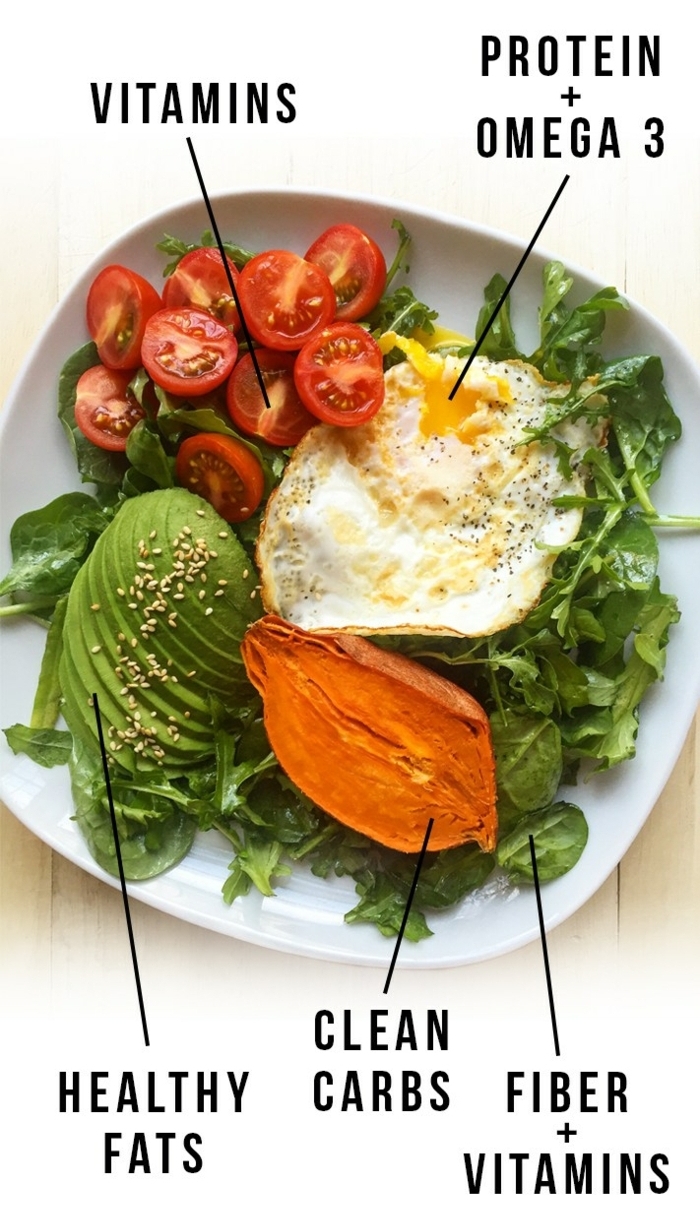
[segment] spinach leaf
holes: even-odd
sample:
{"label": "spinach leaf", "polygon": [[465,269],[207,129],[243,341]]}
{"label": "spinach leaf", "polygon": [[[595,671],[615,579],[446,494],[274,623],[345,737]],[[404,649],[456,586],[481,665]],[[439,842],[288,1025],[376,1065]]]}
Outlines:
{"label": "spinach leaf", "polygon": [[491,729],[495,751],[499,821],[506,823],[519,813],[540,809],[551,803],[559,785],[563,766],[560,734],[557,725],[551,719],[541,716],[510,713],[505,721],[498,713],[491,716]]}
{"label": "spinach leaf", "polygon": [[496,853],[497,862],[515,883],[532,883],[534,879],[529,842],[529,836],[533,835],[539,880],[543,883],[558,878],[567,872],[578,862],[587,841],[588,829],[582,810],[572,803],[560,802],[520,817],[514,829],[499,841]]}
{"label": "spinach leaf", "polygon": [[30,722],[31,727],[37,729],[53,729],[59,717],[61,700],[61,690],[59,676],[59,668],[62,651],[63,632],[68,596],[64,596],[56,605],[49,627]]}
{"label": "spinach leaf", "polygon": [[124,454],[104,450],[90,442],[77,427],[75,419],[75,404],[77,383],[83,373],[100,362],[95,344],[91,342],[79,348],[65,363],[59,377],[58,392],[58,415],[68,439],[83,482],[92,482],[115,490],[120,486],[127,464]]}
{"label": "spinach leaf", "polygon": [[22,515],[15,521],[10,533],[13,565],[0,584],[0,595],[21,590],[37,596],[51,596],[51,605],[57,596],[67,593],[83,561],[89,553],[95,540],[109,522],[96,499],[85,493],[70,493],[57,498],[42,508]]}
{"label": "spinach leaf", "polygon": [[148,478],[160,488],[175,487],[175,461],[166,452],[160,435],[156,428],[143,418],[134,427],[127,438],[126,455],[132,467]]}
{"label": "spinach leaf", "polygon": [[24,753],[36,763],[46,768],[67,764],[71,754],[73,739],[69,731],[56,731],[53,727],[45,728],[29,727],[22,724],[16,724],[3,730],[9,745],[14,754]]}
{"label": "spinach leaf", "polygon": [[[140,774],[136,779],[114,769],[110,776],[124,872],[127,879],[142,880],[158,875],[176,864],[187,854],[196,833],[198,804],[162,776]],[[76,811],[75,818],[90,851],[98,864],[113,876],[118,876],[117,858],[106,790],[101,763],[83,747],[75,743],[69,764]]]}

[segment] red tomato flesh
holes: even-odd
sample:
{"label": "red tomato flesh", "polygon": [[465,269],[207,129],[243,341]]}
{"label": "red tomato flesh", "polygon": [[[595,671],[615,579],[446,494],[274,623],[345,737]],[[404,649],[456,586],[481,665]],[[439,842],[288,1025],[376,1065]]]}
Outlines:
{"label": "red tomato flesh", "polygon": [[146,327],[141,352],[142,362],[153,381],[168,392],[185,397],[205,394],[224,382],[233,368],[237,354],[237,342],[226,327],[205,311],[188,307],[161,310],[151,317]]}
{"label": "red tomato flesh", "polygon": [[336,298],[336,318],[351,321],[361,320],[376,306],[384,290],[387,271],[383,254],[374,240],[352,224],[338,224],[327,229],[312,245],[304,259],[321,267],[329,278]]}
{"label": "red tomato flesh", "polygon": [[139,366],[142,341],[147,322],[162,306],[160,297],[153,287],[137,273],[120,265],[111,265],[100,271],[88,292],[86,315],[89,333],[97,346],[99,357],[106,366],[115,369],[133,369]]}
{"label": "red tomato flesh", "polygon": [[316,331],[332,321],[335,315],[335,295],[326,274],[317,266],[288,251],[271,250],[253,257],[244,267],[239,276],[238,289],[241,306],[249,332],[261,345],[278,350],[298,350]]}
{"label": "red tomato flesh", "polygon": [[[163,291],[163,303],[166,308],[186,306],[203,309],[209,312],[227,327],[235,332],[240,326],[239,316],[219,250],[215,248],[200,248],[185,255],[165,284]],[[238,279],[238,271],[231,260],[227,260],[228,269],[235,287]]]}
{"label": "red tomato flesh", "polygon": [[100,364],[89,369],[79,378],[76,392],[75,417],[78,428],[92,443],[108,451],[125,452],[128,435],[133,428],[144,417],[144,411],[127,388],[135,372],[112,371]]}
{"label": "red tomato flesh", "polygon": [[180,484],[206,499],[227,522],[236,523],[247,520],[259,505],[264,491],[264,475],[259,461],[252,451],[239,441],[214,433],[201,433],[185,440],[180,446],[176,461],[176,473]]}
{"label": "red tomato flesh", "polygon": [[316,334],[301,350],[295,362],[294,377],[298,392],[307,409],[320,420],[338,426],[350,426],[366,422],[380,409],[384,398],[384,383],[382,354],[376,342],[367,331],[354,323],[338,321]]}
{"label": "red tomato flesh", "polygon": [[255,351],[270,405],[265,406],[251,354],[243,355],[232,372],[227,387],[227,408],[233,422],[245,433],[262,438],[270,444],[282,447],[295,446],[317,421],[306,409],[297,392],[293,376],[295,357],[292,353],[261,348]]}

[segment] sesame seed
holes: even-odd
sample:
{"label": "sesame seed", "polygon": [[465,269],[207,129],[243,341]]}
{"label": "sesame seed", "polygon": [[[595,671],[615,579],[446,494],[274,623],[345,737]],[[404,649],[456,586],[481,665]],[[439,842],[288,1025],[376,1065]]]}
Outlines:
{"label": "sesame seed", "polygon": [[139,604],[135,603],[129,603],[128,605],[129,609],[133,610],[137,610]]}
{"label": "sesame seed", "polygon": [[142,602],[144,598],[144,594],[142,590],[137,590],[136,593],[136,597],[139,602]]}
{"label": "sesame seed", "polygon": [[120,597],[124,597],[125,595],[125,591],[120,587],[118,587],[116,592]]}
{"label": "sesame seed", "polygon": [[223,596],[224,594],[224,590],[222,589],[217,589],[214,593],[215,598],[216,597]]}
{"label": "sesame seed", "polygon": [[226,539],[228,536],[228,532],[222,531],[218,533],[218,537],[221,539]]}
{"label": "sesame seed", "polygon": [[100,609],[100,605],[99,603],[95,603],[91,605],[91,610],[94,611],[99,611]]}
{"label": "sesame seed", "polygon": [[177,742],[179,740],[180,736],[178,732],[175,732],[172,734],[173,742]]}
{"label": "sesame seed", "polygon": [[201,591],[200,589],[198,596],[200,600],[204,599],[206,595],[206,590],[202,589]]}
{"label": "sesame seed", "polygon": [[153,549],[153,555],[159,556],[158,555],[162,554],[162,549],[158,547],[154,548]]}
{"label": "sesame seed", "polygon": [[193,670],[187,673],[187,678],[191,678],[192,677],[196,674],[196,670],[193,669]]}
{"label": "sesame seed", "polygon": [[118,640],[122,642],[126,640],[126,635],[122,632],[117,633]]}
{"label": "sesame seed", "polygon": [[[227,579],[219,579],[217,584],[220,586],[226,586],[228,583]],[[247,572],[244,576],[244,578],[247,574]]]}
{"label": "sesame seed", "polygon": [[192,534],[192,529],[188,526],[183,526],[182,534],[188,535],[188,536]]}
{"label": "sesame seed", "polygon": [[196,514],[201,517],[205,516],[205,511],[200,509],[198,509],[197,511],[196,509]]}
{"label": "sesame seed", "polygon": [[212,607],[208,607],[205,611],[205,616],[209,616],[213,612],[213,608]]}
{"label": "sesame seed", "polygon": [[97,645],[93,647],[91,653],[96,654],[101,651],[102,647],[101,645]]}
{"label": "sesame seed", "polygon": [[130,643],[132,648],[136,648],[138,645],[138,641],[135,637],[133,638],[132,638]]}
{"label": "sesame seed", "polygon": [[206,573],[202,572],[200,578],[200,580],[204,583],[206,583],[207,579],[207,577]]}
{"label": "sesame seed", "polygon": [[152,710],[150,716],[154,718],[157,716],[157,712]]}
{"label": "sesame seed", "polygon": [[125,687],[121,689],[120,695],[124,696],[128,694],[129,690],[129,687]]}
{"label": "sesame seed", "polygon": [[245,581],[249,576],[249,570],[247,569],[246,568],[243,572],[242,576]]}
{"label": "sesame seed", "polygon": [[149,537],[151,540],[155,538],[157,536],[157,532],[155,529],[150,532]]}
{"label": "sesame seed", "polygon": [[254,599],[256,595],[256,591],[254,588],[252,592],[251,590],[250,597],[252,599]]}
{"label": "sesame seed", "polygon": [[209,552],[209,556],[214,559],[218,558],[218,553],[214,550],[210,550]]}

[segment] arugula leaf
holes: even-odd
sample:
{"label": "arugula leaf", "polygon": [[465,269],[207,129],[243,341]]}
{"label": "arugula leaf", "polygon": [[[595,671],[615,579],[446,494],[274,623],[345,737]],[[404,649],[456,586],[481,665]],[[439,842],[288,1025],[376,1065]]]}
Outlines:
{"label": "arugula leaf", "polygon": [[569,380],[579,382],[587,375],[599,370],[599,355],[586,349],[601,342],[608,310],[627,310],[628,304],[612,286],[595,293],[585,302],[571,310],[567,309],[563,300],[573,284],[560,262],[550,262],[545,267],[543,274],[544,292],[539,314],[541,338],[541,345],[528,360],[540,370],[546,379],[559,382]]}
{"label": "arugula leaf", "polygon": [[[503,360],[515,358],[525,358],[518,349],[511,321],[509,297],[507,297],[498,312],[486,336],[479,349],[479,354],[495,360]],[[479,339],[507,284],[501,274],[495,274],[484,290],[485,301],[479,313],[474,332],[475,339]]]}
{"label": "arugula leaf", "polygon": [[246,844],[237,854],[230,867],[232,874],[225,883],[223,889],[224,900],[229,904],[236,897],[246,892],[244,877],[258,889],[263,896],[274,896],[273,878],[285,877],[291,875],[291,868],[279,860],[284,852],[284,845],[278,841],[260,841],[248,836]]}
{"label": "arugula leaf", "polygon": [[[400,930],[406,906],[406,894],[402,886],[397,887],[390,877],[379,872],[367,874],[363,879],[357,878],[357,886],[360,897],[359,903],[344,915],[346,923],[370,922],[374,924],[383,936],[396,936]],[[426,922],[423,914],[412,905],[407,921],[404,936],[406,940],[416,942],[433,934]]]}
{"label": "arugula leaf", "polygon": [[45,728],[29,727],[22,724],[15,724],[4,731],[8,744],[15,754],[24,753],[37,764],[46,768],[67,764],[71,754],[73,738],[70,732],[56,730],[51,727]]}
{"label": "arugula leaf", "polygon": [[[187,243],[165,232],[163,240],[156,244],[156,249],[175,258],[165,266],[162,277],[167,278],[174,272],[183,257],[188,253],[203,247],[219,247],[211,230],[207,229],[203,232],[199,243]],[[233,243],[222,241],[224,250],[238,268],[241,268],[256,254]]]}
{"label": "arugula leaf", "polygon": [[408,273],[409,271],[409,266],[406,261],[406,256],[409,250],[412,241],[411,236],[404,225],[399,219],[394,218],[391,225],[399,234],[399,244],[393,261],[387,272],[384,290],[385,295],[395,277],[402,268]]}
{"label": "arugula leaf", "polygon": [[[390,294],[385,294],[367,318],[365,324],[376,339],[386,332],[392,331],[403,336],[410,336],[418,330],[431,335],[434,331],[433,322],[439,314],[417,299],[413,291],[408,286],[403,286]],[[405,359],[405,354],[395,347],[385,358],[385,368]]]}

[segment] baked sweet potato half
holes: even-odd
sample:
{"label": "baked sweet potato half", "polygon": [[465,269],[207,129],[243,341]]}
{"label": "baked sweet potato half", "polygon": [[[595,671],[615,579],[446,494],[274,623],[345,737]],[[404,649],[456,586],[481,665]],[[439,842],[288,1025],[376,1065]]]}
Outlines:
{"label": "baked sweet potato half", "polygon": [[438,851],[474,841],[487,852],[495,849],[497,829],[495,767],[488,718],[479,704],[466,692],[414,662],[381,649],[357,635],[308,633],[270,614],[250,627],[241,646],[248,676],[263,698],[265,727],[274,752],[286,773],[305,794],[340,822],[397,851],[419,852],[430,817],[434,820],[428,849]]}

